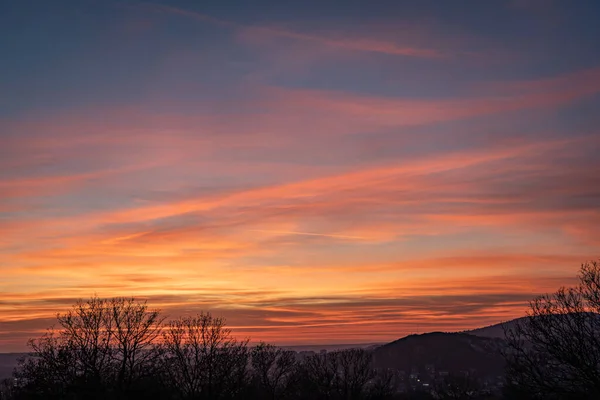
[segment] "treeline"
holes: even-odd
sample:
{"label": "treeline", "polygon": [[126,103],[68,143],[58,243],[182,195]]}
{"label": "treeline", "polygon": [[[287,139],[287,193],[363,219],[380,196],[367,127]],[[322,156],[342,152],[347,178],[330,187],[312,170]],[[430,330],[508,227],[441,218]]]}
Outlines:
{"label": "treeline", "polygon": [[157,310],[150,310],[146,303],[124,298],[108,299],[93,298],[87,301],[80,301],[67,313],[58,315],[58,329],[49,331],[40,338],[29,342],[32,352],[16,369],[14,379],[4,383],[4,398],[19,399],[270,399],[392,399],[395,391],[392,375],[372,368],[370,352],[358,348],[300,357],[297,353],[263,343],[255,346],[234,338],[222,319],[203,312],[195,317],[186,317],[166,322]]}

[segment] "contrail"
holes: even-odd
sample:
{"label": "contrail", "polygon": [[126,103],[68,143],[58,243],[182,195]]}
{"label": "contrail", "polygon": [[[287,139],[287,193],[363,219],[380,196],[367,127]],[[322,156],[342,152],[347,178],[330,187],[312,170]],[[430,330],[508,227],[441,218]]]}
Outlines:
{"label": "contrail", "polygon": [[327,234],[307,232],[290,231],[268,230],[251,230],[249,231],[258,232],[268,233],[285,234],[297,235],[314,236],[318,236],[335,238],[348,239],[359,240],[363,240],[367,238],[362,237],[345,235]]}

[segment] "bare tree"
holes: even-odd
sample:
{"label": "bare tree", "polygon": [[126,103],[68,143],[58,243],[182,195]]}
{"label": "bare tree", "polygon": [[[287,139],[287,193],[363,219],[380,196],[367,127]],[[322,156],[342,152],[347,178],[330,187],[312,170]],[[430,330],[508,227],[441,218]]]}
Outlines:
{"label": "bare tree", "polygon": [[145,302],[121,298],[106,300],[95,297],[85,301],[79,301],[66,313],[57,316],[60,328],[56,330],[52,329],[40,338],[29,342],[32,353],[16,371],[16,375],[26,390],[30,389],[38,393],[50,390],[61,399],[68,393],[88,393],[88,398],[99,397],[112,393],[113,398],[118,397],[129,391],[134,383],[152,371],[156,355],[154,341],[160,333],[161,318],[158,311],[149,310]]}
{"label": "bare tree", "polygon": [[248,362],[249,356],[246,341],[239,342],[231,335],[231,331],[225,327],[225,321],[221,318],[213,318],[210,313],[202,313],[195,317],[184,317],[170,322],[164,331],[162,349],[165,370],[174,388],[182,398],[190,399],[195,398],[235,398],[246,384],[248,373]]}
{"label": "bare tree", "polygon": [[28,344],[32,351],[32,357],[25,357],[15,371],[15,378],[20,386],[19,393],[27,398],[38,398],[57,399],[65,397],[73,388],[79,376],[77,354],[68,342],[64,343],[54,330],[50,329],[38,339],[30,339]]}
{"label": "bare tree", "polygon": [[348,349],[335,352],[333,354],[337,360],[337,387],[340,398],[350,400],[355,400],[363,397],[366,385],[376,376],[372,367],[372,357],[371,353],[363,349]]}
{"label": "bare tree", "polygon": [[155,341],[161,334],[161,325],[164,320],[158,310],[150,310],[145,302],[139,302],[132,298],[117,298],[109,300],[104,327],[107,332],[109,342],[114,354],[112,358],[118,362],[117,377],[117,387],[122,389],[131,385],[134,380],[150,373],[156,365],[158,355],[155,346]]}
{"label": "bare tree", "polygon": [[548,399],[596,399],[600,397],[600,263],[593,261],[581,265],[578,285],[570,288],[562,288],[552,294],[540,296],[530,303],[530,309],[527,317],[505,332],[509,348],[504,352],[507,363],[507,384],[512,387],[513,392],[518,392],[529,398]]}
{"label": "bare tree", "polygon": [[[114,356],[112,336],[112,329],[106,326],[112,324],[109,312],[108,301],[94,297],[86,301],[78,300],[72,309],[63,314],[56,315],[61,328],[59,345],[66,352],[70,352],[72,357],[76,360],[72,367],[77,369],[77,374],[85,377],[89,384],[99,387],[107,385],[112,377]],[[34,352],[43,354],[45,350],[53,349],[46,340],[44,350],[39,346],[32,346]]]}
{"label": "bare tree", "polygon": [[292,383],[292,378],[296,370],[296,356],[295,352],[282,349],[262,342],[253,349],[251,358],[254,377],[265,397],[269,399],[277,399],[287,391]]}
{"label": "bare tree", "polygon": [[318,400],[322,400],[334,398],[336,389],[337,371],[337,361],[334,353],[326,353],[322,354],[314,354],[304,359],[300,365],[300,375],[302,391],[305,395],[303,398],[308,398]]}
{"label": "bare tree", "polygon": [[392,375],[382,375],[380,380],[376,379],[376,373],[372,366],[372,360],[371,353],[362,349],[349,349],[344,350],[312,355],[303,360],[299,367],[303,398],[318,399],[328,399],[351,400],[370,398],[384,398],[389,395],[392,390],[391,385]]}

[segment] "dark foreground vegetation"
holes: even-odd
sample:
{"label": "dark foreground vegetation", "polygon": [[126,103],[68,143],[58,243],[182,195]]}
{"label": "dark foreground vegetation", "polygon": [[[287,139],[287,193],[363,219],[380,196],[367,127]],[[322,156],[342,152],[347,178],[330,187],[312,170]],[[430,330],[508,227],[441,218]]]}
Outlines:
{"label": "dark foreground vegetation", "polygon": [[151,310],[145,302],[126,298],[106,299],[94,298],[76,303],[69,312],[58,315],[57,328],[30,342],[31,354],[16,368],[13,378],[5,381],[0,390],[2,399],[92,399],[171,399],[175,400],[258,399],[372,400],[381,399],[557,399],[600,399],[600,264],[592,262],[582,265],[579,285],[572,288],[562,288],[555,293],[537,298],[531,303],[529,316],[506,330],[506,336],[496,353],[504,358],[505,368],[503,389],[494,393],[472,374],[450,373],[425,385],[417,385],[419,378],[407,383],[392,365],[378,363],[371,350],[355,349],[308,354],[298,353],[262,343],[254,346],[234,338],[222,319],[208,313],[166,321],[157,310]]}

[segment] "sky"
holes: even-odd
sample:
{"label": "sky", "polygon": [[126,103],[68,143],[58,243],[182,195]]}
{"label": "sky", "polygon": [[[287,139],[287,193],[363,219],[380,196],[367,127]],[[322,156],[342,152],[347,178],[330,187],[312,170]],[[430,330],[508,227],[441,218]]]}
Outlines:
{"label": "sky", "polygon": [[574,283],[580,263],[600,257],[600,4],[595,0],[386,1],[220,1],[8,0],[0,5],[0,352],[24,350],[26,339],[38,336],[78,298],[136,296],[171,317],[207,311],[225,318],[236,335],[283,345],[384,342],[412,333],[461,330],[488,325],[524,315],[531,297]]}

